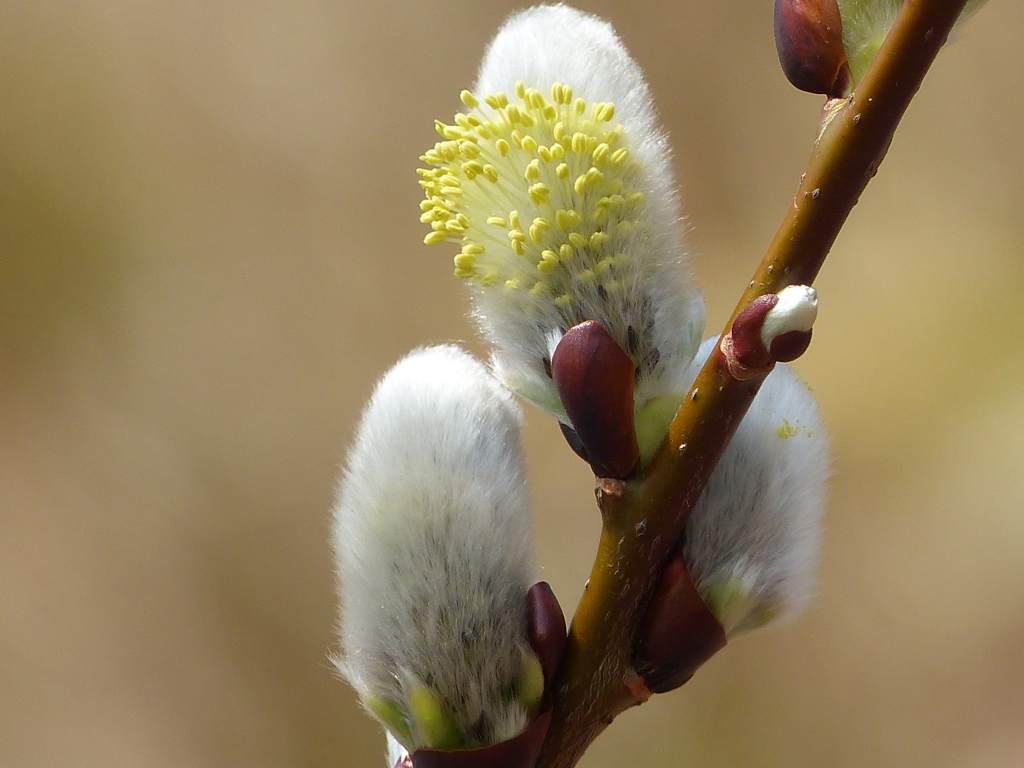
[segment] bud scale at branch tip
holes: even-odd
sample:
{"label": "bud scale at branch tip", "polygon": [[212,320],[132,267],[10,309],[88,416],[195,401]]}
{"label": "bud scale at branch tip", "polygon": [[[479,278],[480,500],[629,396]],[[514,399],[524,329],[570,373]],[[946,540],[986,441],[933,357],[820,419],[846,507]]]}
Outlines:
{"label": "bud scale at branch tip", "polygon": [[703,302],[690,276],[667,140],[657,123],[649,91],[641,72],[607,22],[565,6],[541,6],[512,15],[489,46],[474,92],[462,95],[466,109],[451,125],[438,124],[442,140],[424,154],[422,219],[432,227],[427,241],[460,243],[454,271],[471,289],[477,323],[493,346],[494,371],[513,391],[567,423],[568,419],[548,370],[554,350],[565,331],[587,320],[599,321],[636,367],[635,408],[639,414],[655,400],[681,391],[676,384],[695,352],[704,328]]}
{"label": "bud scale at branch tip", "polygon": [[530,645],[526,600],[533,572],[529,501],[520,436],[521,413],[510,393],[480,363],[455,346],[417,349],[393,367],[379,383],[364,413],[338,489],[332,531],[342,602],[342,653],[336,661],[367,707],[408,751],[476,747],[506,740],[522,732],[536,715],[544,688],[539,662]]}

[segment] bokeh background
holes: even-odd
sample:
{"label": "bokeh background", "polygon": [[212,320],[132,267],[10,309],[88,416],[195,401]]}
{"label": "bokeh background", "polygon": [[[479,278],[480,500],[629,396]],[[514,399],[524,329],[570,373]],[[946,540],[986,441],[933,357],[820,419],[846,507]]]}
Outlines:
{"label": "bokeh background", "polygon": [[[0,767],[382,767],[382,736],[329,667],[335,610],[326,528],[335,476],[363,402],[384,369],[415,345],[459,339],[482,355],[446,250],[422,246],[416,157],[436,140],[431,121],[451,116],[490,36],[514,4],[505,2],[273,2],[102,0],[45,3],[7,0],[0,5]],[[1024,766],[1024,149],[1020,3],[994,0],[940,57],[821,274],[815,342],[799,366],[815,389],[834,441],[834,481],[818,602],[795,623],[732,643],[686,686],[622,716],[585,757],[583,766],[898,766]],[[585,2],[580,5],[611,19],[645,70],[674,144],[695,257],[714,331],[724,322],[789,203],[813,140],[820,99],[789,88],[776,65],[769,0],[741,2]],[[590,477],[549,420],[530,410],[528,432],[540,569],[571,613],[588,572],[598,530]]]}

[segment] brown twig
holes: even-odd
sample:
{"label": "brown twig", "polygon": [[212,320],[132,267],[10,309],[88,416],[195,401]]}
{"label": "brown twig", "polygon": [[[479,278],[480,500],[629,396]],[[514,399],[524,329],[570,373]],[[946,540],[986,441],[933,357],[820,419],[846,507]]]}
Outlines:
{"label": "brown twig", "polygon": [[[634,670],[632,658],[636,633],[661,572],[680,537],[688,515],[767,373],[760,373],[742,381],[731,376],[721,351],[715,348],[674,419],[667,438],[644,471],[629,481],[599,481],[597,494],[603,517],[603,532],[591,577],[572,623],[566,654],[554,683],[552,724],[538,764],[539,768],[571,768],[595,738],[622,711],[645,700],[650,695]],[[826,105],[825,122],[793,203],[725,329],[754,298],[793,284],[811,284],[847,217],[880,164],[900,120],[963,7],[966,0],[907,0],[881,50],[853,95]]]}

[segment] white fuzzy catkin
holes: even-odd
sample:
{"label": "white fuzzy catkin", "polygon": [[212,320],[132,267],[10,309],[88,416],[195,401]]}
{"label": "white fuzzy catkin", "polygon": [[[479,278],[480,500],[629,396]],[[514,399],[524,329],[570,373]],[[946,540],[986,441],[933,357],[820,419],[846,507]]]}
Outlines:
{"label": "white fuzzy catkin", "polygon": [[417,730],[416,691],[427,691],[441,720],[458,728],[458,747],[478,746],[510,738],[522,731],[530,719],[529,705],[513,694],[533,656],[527,636],[526,593],[533,580],[530,509],[520,437],[521,413],[511,394],[476,360],[456,346],[417,349],[394,366],[379,383],[365,411],[340,482],[333,520],[332,538],[340,581],[342,654],[336,663],[370,709],[380,716],[382,704],[403,723],[385,722],[408,751],[431,745],[429,735]]}
{"label": "white fuzzy catkin", "polygon": [[554,348],[567,329],[586,320],[599,320],[637,365],[636,409],[665,394],[682,397],[679,381],[698,346],[704,325],[703,302],[691,279],[667,137],[658,124],[650,92],[641,72],[608,22],[563,5],[529,8],[509,18],[488,47],[473,94],[462,94],[468,113],[457,116],[455,126],[438,126],[446,138],[422,158],[438,168],[422,172],[427,199],[422,206],[433,230],[426,241],[463,243],[454,271],[472,288],[477,322],[494,347],[493,364],[496,374],[526,400],[568,421],[547,368]]}
{"label": "white fuzzy catkin", "polygon": [[[788,365],[779,364],[764,382],[692,512],[685,529],[684,555],[695,584],[729,635],[759,626],[774,618],[795,616],[810,600],[814,591],[821,544],[821,525],[826,503],[829,468],[828,442],[811,392]],[[717,342],[717,338],[704,342],[690,373],[693,378]]]}

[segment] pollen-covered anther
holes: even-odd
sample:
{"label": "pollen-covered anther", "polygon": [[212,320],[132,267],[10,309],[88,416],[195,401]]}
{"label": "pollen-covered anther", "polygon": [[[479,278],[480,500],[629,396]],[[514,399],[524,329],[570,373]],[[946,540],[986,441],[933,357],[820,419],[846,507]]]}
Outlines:
{"label": "pollen-covered anther", "polygon": [[731,332],[722,338],[721,347],[729,365],[730,371],[737,379],[745,379],[770,370],[776,362],[790,362],[800,356],[810,343],[813,324],[817,314],[817,292],[809,286],[795,285],[784,289],[777,294],[765,294],[752,301],[734,321]]}
{"label": "pollen-covered anther", "polygon": [[[500,284],[511,290],[523,289],[524,309],[533,314],[543,313],[532,290],[539,273],[556,308],[569,320],[578,320],[576,287],[582,276],[601,272],[597,265],[607,252],[624,250],[648,231],[643,227],[649,212],[639,206],[645,196],[636,186],[641,177],[640,165],[621,144],[626,128],[612,123],[617,107],[610,101],[589,101],[573,94],[572,87],[556,82],[548,95],[520,80],[514,85],[515,104],[499,91],[479,97],[467,90],[459,95],[467,110],[453,116],[454,125],[436,121],[434,126],[443,139],[420,158],[431,167],[418,170],[427,199],[421,207],[421,221],[433,230],[424,240],[428,244],[447,242],[487,246],[487,252],[464,249],[455,262],[455,274],[482,289]],[[507,239],[495,231],[495,226],[506,230]],[[602,296],[608,294],[608,285],[601,285]],[[520,223],[516,211],[524,213]]]}

